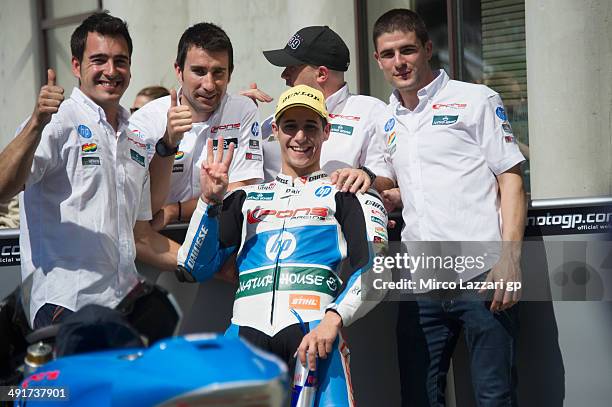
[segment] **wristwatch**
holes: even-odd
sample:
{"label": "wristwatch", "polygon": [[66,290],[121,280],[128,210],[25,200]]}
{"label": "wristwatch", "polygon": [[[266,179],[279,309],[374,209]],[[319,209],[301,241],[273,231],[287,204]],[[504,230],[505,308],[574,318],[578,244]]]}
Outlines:
{"label": "wristwatch", "polygon": [[160,138],[157,142],[155,148],[156,153],[160,156],[163,157],[168,157],[174,155],[178,152],[178,146],[175,146],[171,148],[164,142],[163,138]]}
{"label": "wristwatch", "polygon": [[358,168],[360,169],[366,173],[369,177],[372,184],[373,184],[377,176],[370,170],[365,166],[362,166]]}

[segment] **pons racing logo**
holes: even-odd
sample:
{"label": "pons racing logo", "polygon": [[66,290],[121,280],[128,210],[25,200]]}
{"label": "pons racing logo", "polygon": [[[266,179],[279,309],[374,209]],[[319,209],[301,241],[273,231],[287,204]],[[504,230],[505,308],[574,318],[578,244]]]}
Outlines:
{"label": "pons racing logo", "polygon": [[289,257],[295,251],[297,244],[295,236],[292,233],[285,231],[271,236],[266,244],[266,255],[269,259],[274,261],[278,258],[279,260],[283,260]]}
{"label": "pons racing logo", "polygon": [[272,216],[279,219],[292,218],[300,216],[310,216],[322,218],[326,218],[328,215],[328,208],[323,207],[303,208],[283,210],[267,209],[257,207],[252,210],[247,210],[247,221],[249,224],[258,223],[264,220],[265,217]]}
{"label": "pons racing logo", "polygon": [[226,124],[211,127],[211,133],[216,133],[220,131],[231,130],[239,130],[241,126],[240,122],[236,123]]}

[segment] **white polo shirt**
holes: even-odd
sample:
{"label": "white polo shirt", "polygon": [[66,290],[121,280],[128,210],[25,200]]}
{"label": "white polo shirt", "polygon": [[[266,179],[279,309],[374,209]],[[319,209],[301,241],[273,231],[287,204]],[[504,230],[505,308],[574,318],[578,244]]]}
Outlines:
{"label": "white polo shirt", "polygon": [[[174,161],[170,190],[166,203],[190,200],[199,196],[201,192],[199,178],[201,164],[207,157],[206,147],[208,138],[212,138],[216,148],[217,137],[224,137],[225,150],[229,147],[229,143],[235,143],[233,159],[229,171],[229,183],[251,179],[263,180],[263,162],[258,114],[257,108],[250,98],[225,94],[218,107],[206,122],[193,123],[192,130],[184,134]],[[130,117],[130,130],[140,134],[153,145],[165,134],[167,123],[167,113],[170,107],[170,95],[149,102]],[[178,99],[180,102],[181,89],[179,89]]]}
{"label": "white polo shirt", "polygon": [[[383,133],[377,133],[377,120],[385,111],[385,103],[373,97],[360,95],[351,95],[347,83],[342,88],[325,100],[330,119],[331,128],[330,137],[323,145],[321,155],[321,168],[329,174],[338,169],[350,167],[355,168],[365,166],[377,175],[391,178],[392,175],[384,162],[385,139]],[[278,141],[272,133],[271,124],[273,120],[273,115],[262,124],[262,133],[264,156],[264,169],[266,182],[274,179],[281,169],[281,155]]]}
{"label": "white polo shirt", "polygon": [[387,160],[391,165],[399,185],[404,207],[402,213],[405,224],[402,234],[403,241],[501,241],[500,206],[496,176],[525,160],[519,150],[506,117],[502,101],[498,94],[486,86],[451,80],[442,69],[432,83],[418,91],[419,105],[412,111],[402,106],[397,90],[391,95],[387,113],[379,123],[380,129],[387,135]]}
{"label": "white polo shirt", "polygon": [[32,167],[20,204],[21,228],[20,238],[22,276],[24,280],[33,273],[33,282],[29,312],[30,324],[40,307],[46,303],[60,305],[73,311],[91,303],[112,307],[118,304],[137,282],[138,276],[134,262],[136,255],[133,230],[136,220],[151,220],[148,168],[148,151],[153,147],[127,131],[128,112],[121,107],[117,133],[107,121],[103,110],[76,87],[69,98],[61,104],[59,110],[44,129],[33,159]]}

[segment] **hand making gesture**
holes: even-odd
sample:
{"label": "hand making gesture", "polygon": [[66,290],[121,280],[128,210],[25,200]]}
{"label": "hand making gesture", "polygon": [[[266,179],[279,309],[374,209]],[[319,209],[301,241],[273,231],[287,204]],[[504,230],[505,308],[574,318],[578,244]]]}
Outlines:
{"label": "hand making gesture", "polygon": [[178,98],[175,90],[171,88],[170,92],[171,104],[167,114],[167,128],[166,133],[164,136],[164,142],[170,147],[178,146],[183,138],[184,133],[190,131],[192,128],[192,114],[189,107],[185,105],[178,105]]}
{"label": "hand making gesture", "polygon": [[202,165],[200,176],[201,192],[201,197],[204,202],[208,204],[221,204],[228,187],[229,181],[228,171],[233,157],[234,147],[234,143],[230,143],[226,154],[224,147],[224,140],[221,136],[218,141],[216,155],[213,150],[213,139],[207,139],[207,159]]}
{"label": "hand making gesture", "polygon": [[39,94],[36,106],[32,115],[32,122],[42,130],[51,119],[52,114],[57,113],[60,105],[64,99],[63,94],[65,90],[61,87],[56,85],[56,75],[53,69],[48,69],[47,74],[47,84],[42,87]]}

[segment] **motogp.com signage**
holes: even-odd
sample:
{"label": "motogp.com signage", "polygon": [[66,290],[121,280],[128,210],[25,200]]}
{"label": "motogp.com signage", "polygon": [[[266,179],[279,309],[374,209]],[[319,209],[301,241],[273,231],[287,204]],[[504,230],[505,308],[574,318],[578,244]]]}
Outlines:
{"label": "motogp.com signage", "polygon": [[0,267],[9,266],[20,265],[20,255],[19,238],[9,238],[7,239],[0,239]]}
{"label": "motogp.com signage", "polygon": [[612,206],[606,206],[592,207],[583,207],[548,209],[530,209],[527,217],[525,237],[559,235],[594,234],[599,234],[612,233]]}

